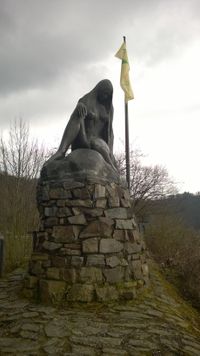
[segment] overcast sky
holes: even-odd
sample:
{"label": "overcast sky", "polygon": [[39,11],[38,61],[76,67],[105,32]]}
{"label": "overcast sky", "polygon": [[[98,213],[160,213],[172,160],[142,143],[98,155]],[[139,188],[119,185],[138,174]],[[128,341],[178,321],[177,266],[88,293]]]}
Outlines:
{"label": "overcast sky", "polygon": [[21,117],[29,123],[32,135],[50,147],[57,147],[67,122],[79,98],[90,90],[102,79],[107,78],[112,81],[114,88],[114,121],[115,151],[123,150],[124,132],[124,96],[119,84],[121,62],[114,55],[122,44],[123,36],[127,36],[127,45],[130,67],[130,77],[135,97],[129,104],[130,141],[134,147],[140,148],[146,156],[145,163],[165,166],[170,174],[178,184],[180,191],[200,192],[199,146],[200,122],[200,0],[194,0],[47,0],[0,0],[0,134],[6,134],[11,120]]}

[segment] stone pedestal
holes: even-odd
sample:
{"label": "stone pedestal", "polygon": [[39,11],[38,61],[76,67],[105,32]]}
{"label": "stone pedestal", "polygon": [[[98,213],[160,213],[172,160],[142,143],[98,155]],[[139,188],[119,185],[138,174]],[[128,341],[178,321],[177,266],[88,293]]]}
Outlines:
{"label": "stone pedestal", "polygon": [[32,255],[30,263],[30,277],[26,288],[34,288],[37,283],[41,300],[45,302],[60,300],[88,302],[96,300],[102,302],[121,299],[131,299],[135,297],[138,289],[144,287],[148,282],[148,267],[146,262],[145,247],[138,230],[135,218],[132,212],[128,190],[116,183],[98,183],[88,181],[82,182],[66,180],[60,181],[47,181],[41,180],[38,186],[38,206],[40,214],[41,224],[40,228],[36,235],[35,250]]}

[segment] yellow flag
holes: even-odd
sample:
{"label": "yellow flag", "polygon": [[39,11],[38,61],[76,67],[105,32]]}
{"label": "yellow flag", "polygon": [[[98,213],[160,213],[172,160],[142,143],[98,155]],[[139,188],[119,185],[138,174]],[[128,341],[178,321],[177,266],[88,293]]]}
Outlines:
{"label": "yellow flag", "polygon": [[132,90],[129,78],[129,70],[130,70],[127,52],[126,45],[125,41],[115,55],[118,58],[122,60],[121,69],[120,84],[125,94],[125,101],[127,102],[130,100],[134,99],[134,95]]}

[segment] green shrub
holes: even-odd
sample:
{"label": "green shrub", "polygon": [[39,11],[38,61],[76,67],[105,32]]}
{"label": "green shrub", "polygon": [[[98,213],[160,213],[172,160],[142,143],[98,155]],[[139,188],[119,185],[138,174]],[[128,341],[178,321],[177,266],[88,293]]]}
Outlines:
{"label": "green shrub", "polygon": [[195,306],[200,307],[200,233],[193,229],[186,227],[182,221],[176,216],[164,215],[166,216],[157,216],[146,229],[145,237],[148,248],[157,262],[162,266],[168,277],[181,291],[185,297],[190,298]]}
{"label": "green shrub", "polygon": [[7,272],[11,271],[16,268],[23,265],[26,265],[30,257],[32,250],[32,240],[31,236],[27,234],[28,235],[12,236],[11,234],[7,234],[4,238],[5,238],[5,248],[4,271]]}

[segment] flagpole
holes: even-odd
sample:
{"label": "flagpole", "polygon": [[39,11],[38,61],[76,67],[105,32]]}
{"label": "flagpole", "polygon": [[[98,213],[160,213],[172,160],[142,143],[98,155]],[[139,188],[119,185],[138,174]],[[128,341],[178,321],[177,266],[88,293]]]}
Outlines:
{"label": "flagpole", "polygon": [[[124,97],[125,109],[125,147],[126,165],[126,179],[128,187],[129,191],[130,189],[130,158],[129,141],[129,127],[128,110],[128,103],[125,99],[125,95]],[[124,43],[126,43],[126,38],[127,37],[123,36]]]}

